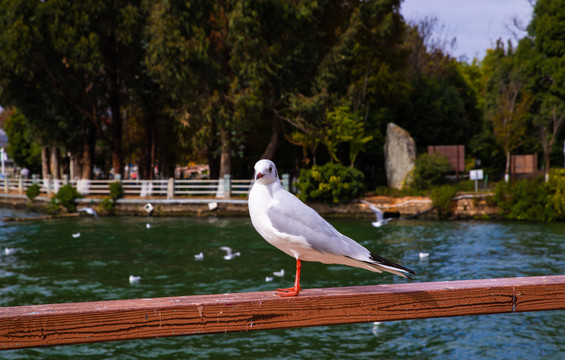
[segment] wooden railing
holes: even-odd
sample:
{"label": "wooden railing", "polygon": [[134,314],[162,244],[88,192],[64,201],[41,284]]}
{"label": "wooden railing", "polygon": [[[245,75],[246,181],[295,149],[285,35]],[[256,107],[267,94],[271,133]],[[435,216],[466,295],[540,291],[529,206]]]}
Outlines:
{"label": "wooden railing", "polygon": [[298,297],[282,298],[271,292],[262,292],[188,296],[148,299],[123,300],[11,307],[0,308],[0,350],[21,348],[202,334],[287,328],[366,322],[401,320],[565,309],[565,275],[551,276],[401,284],[303,290]]}

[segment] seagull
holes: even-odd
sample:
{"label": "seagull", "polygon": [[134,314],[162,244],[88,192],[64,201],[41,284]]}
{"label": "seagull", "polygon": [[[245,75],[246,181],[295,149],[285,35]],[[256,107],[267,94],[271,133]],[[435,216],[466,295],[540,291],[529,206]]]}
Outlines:
{"label": "seagull", "polygon": [[301,290],[300,283],[301,261],[316,261],[328,264],[341,264],[365,269],[376,272],[386,271],[409,279],[409,274],[415,274],[412,270],[376,255],[353,240],[339,232],[316,212],[282,187],[275,164],[271,160],[262,159],[255,164],[255,181],[249,194],[248,206],[252,223],[257,232],[268,242],[287,254],[296,259],[296,273],[294,287],[276,290],[279,296],[297,296]]}
{"label": "seagull", "polygon": [[130,284],[134,284],[139,282],[141,278],[141,276],[130,275],[129,278],[129,282]]}
{"label": "seagull", "polygon": [[224,257],[225,260],[231,260],[236,257],[239,256],[240,256],[240,252],[238,252],[232,253],[232,249],[229,247],[223,246],[225,247],[220,247],[220,249],[226,251],[226,255]]}
{"label": "seagull", "polygon": [[419,258],[421,261],[424,260],[428,260],[429,257],[429,253],[425,252],[419,252]]}
{"label": "seagull", "polygon": [[375,213],[377,221],[370,223],[375,227],[380,227],[387,224],[391,219],[391,218],[384,219],[383,214],[383,213],[379,208],[372,204],[366,201],[362,200],[359,200],[363,203],[367,204],[371,210]]}
{"label": "seagull", "polygon": [[272,277],[266,276],[265,278],[265,282],[269,282],[273,281],[274,278]]}
{"label": "seagull", "polygon": [[151,228],[151,224],[150,223],[146,223],[146,228],[149,229]]}
{"label": "seagull", "polygon": [[5,255],[10,255],[16,251],[16,249],[14,248],[5,247],[4,251]]}
{"label": "seagull", "polygon": [[92,215],[96,218],[98,219],[98,216],[95,210],[89,207],[84,207],[77,210],[80,212],[86,212],[88,214]]}
{"label": "seagull", "polygon": [[76,232],[78,233],[73,233],[72,236],[74,238],[79,238],[81,236],[80,232]]}
{"label": "seagull", "polygon": [[199,261],[203,260],[204,257],[203,252],[198,253],[200,254],[195,254],[194,257],[195,260],[198,261]]}
{"label": "seagull", "polygon": [[273,272],[273,276],[274,275],[278,277],[283,277],[285,273],[284,269],[279,270],[281,271],[277,271]]}

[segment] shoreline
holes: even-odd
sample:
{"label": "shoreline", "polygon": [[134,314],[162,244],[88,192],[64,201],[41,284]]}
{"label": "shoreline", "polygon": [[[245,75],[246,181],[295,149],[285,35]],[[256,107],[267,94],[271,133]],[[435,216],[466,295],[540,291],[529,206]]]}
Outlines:
{"label": "shoreline", "polygon": [[[235,198],[208,198],[202,197],[180,198],[175,199],[128,197],[120,199],[116,201],[114,214],[108,214],[99,206],[105,198],[86,197],[77,200],[77,207],[86,206],[95,208],[101,216],[148,216],[143,206],[149,202],[154,206],[153,216],[248,216],[247,198],[239,197]],[[433,207],[431,199],[427,197],[413,196],[400,197],[380,196],[367,196],[344,204],[330,205],[319,203],[311,203],[307,204],[324,217],[360,218],[374,218],[374,212],[359,200],[364,200],[379,207],[387,217],[410,219],[414,218],[429,219],[439,219],[439,214]],[[499,209],[490,205],[486,199],[488,195],[463,194],[453,198],[451,214],[446,220],[483,219],[499,219]],[[51,199],[47,197],[37,197],[33,202],[29,201],[25,195],[11,194],[0,194],[0,206],[28,209],[44,213]],[[2,221],[19,221],[40,220],[89,215],[77,213],[60,213],[60,214],[40,216],[28,218],[6,218]]]}

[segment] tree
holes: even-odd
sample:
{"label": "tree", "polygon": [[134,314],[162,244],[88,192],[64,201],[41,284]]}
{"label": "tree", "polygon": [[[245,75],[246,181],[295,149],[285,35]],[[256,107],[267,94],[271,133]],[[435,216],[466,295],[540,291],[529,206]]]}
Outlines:
{"label": "tree", "polygon": [[528,71],[529,87],[535,96],[535,105],[534,124],[538,128],[544,156],[544,166],[546,182],[548,180],[550,168],[550,155],[563,127],[564,119],[563,111],[565,107],[565,43],[562,35],[565,30],[565,1],[561,0],[554,1],[540,0],[535,3],[532,20],[528,27],[528,37],[520,41],[518,50],[522,53],[521,58]]}
{"label": "tree", "polygon": [[511,43],[505,51],[502,41],[498,41],[496,49],[489,53],[485,61],[492,65],[490,69],[491,74],[487,88],[487,97],[486,104],[487,118],[492,122],[494,134],[506,154],[505,178],[507,182],[510,173],[511,153],[523,144],[526,132],[530,106],[532,102],[532,95],[526,90],[524,77],[515,61],[514,54]]}
{"label": "tree", "polygon": [[33,173],[38,173],[41,169],[41,146],[36,140],[35,132],[26,119],[17,109],[14,109],[10,114],[6,121],[4,128],[8,137],[9,145],[7,149],[8,154],[16,163],[19,167],[26,167]]}

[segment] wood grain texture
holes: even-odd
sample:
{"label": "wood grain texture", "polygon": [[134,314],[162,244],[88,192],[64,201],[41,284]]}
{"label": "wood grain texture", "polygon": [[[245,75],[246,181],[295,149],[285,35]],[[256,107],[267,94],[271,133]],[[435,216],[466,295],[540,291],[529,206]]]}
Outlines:
{"label": "wood grain texture", "polygon": [[400,284],[303,290],[298,297],[282,298],[271,292],[242,293],[76,303],[24,306],[0,308],[0,350],[33,347],[187,335],[328,325],[363,322],[384,321],[549,310],[565,309],[565,275],[551,276]]}

